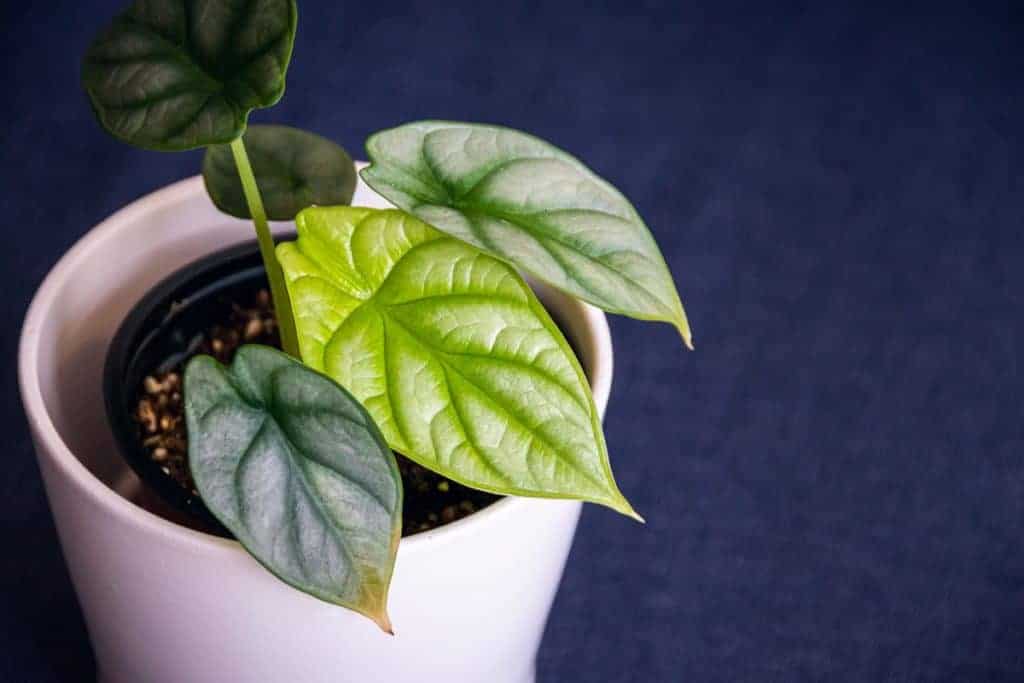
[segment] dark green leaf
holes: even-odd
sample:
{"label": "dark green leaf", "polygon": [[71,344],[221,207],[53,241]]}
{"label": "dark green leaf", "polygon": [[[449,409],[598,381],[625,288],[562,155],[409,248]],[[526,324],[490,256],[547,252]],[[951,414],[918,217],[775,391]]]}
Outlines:
{"label": "dark green leaf", "polygon": [[282,96],[296,28],[295,0],[137,0],[95,39],[85,55],[81,79],[102,127],[120,140],[143,148],[172,151],[232,141],[243,133],[250,110],[275,104]]}
{"label": "dark green leaf", "polygon": [[295,312],[302,360],[338,381],[363,403],[395,450],[463,484],[493,492],[531,496],[585,499],[637,516],[614,483],[599,419],[587,380],[566,340],[521,277],[510,266],[399,211],[344,207],[316,207],[297,215],[298,242],[280,244],[277,250]]}
{"label": "dark green leaf", "polygon": [[367,150],[372,164],[361,172],[363,179],[380,194],[433,226],[528,271],[541,280],[605,310],[642,319],[667,321],[676,326],[688,347],[692,346],[690,329],[670,273],[655,242],[636,210],[621,193],[570,155],[544,141],[515,130],[491,126],[425,120],[378,133],[368,139]]}
{"label": "dark green leaf", "polygon": [[395,459],[369,415],[343,388],[284,354],[267,347],[250,345],[240,348],[231,366],[226,368],[207,356],[195,357],[186,368],[185,385],[190,468],[204,503],[258,561],[287,583],[318,598],[356,610],[390,631],[386,608],[387,593],[401,530],[401,483]]}
{"label": "dark green leaf", "polygon": [[[252,125],[244,133],[244,142],[264,204],[267,217],[272,220],[291,221],[301,209],[314,205],[346,205],[351,202],[356,183],[356,173],[352,160],[345,150],[326,138],[304,131],[284,126]],[[216,145],[208,148],[204,157],[202,173],[208,194],[220,210],[239,218],[251,218],[250,213],[236,165],[229,145]]]}

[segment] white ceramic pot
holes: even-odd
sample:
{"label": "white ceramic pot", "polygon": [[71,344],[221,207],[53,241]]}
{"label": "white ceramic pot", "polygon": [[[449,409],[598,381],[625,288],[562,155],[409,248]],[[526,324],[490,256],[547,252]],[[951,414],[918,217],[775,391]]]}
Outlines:
{"label": "white ceramic pot", "polygon": [[[577,524],[580,503],[510,497],[463,520],[401,540],[389,600],[396,636],[386,636],[367,619],[307,596],[278,581],[233,542],[191,530],[141,508],[139,483],[117,453],[104,413],[100,382],[108,340],[127,312],[150,287],[181,266],[222,247],[253,238],[250,224],[224,217],[209,203],[199,177],[169,186],[126,207],[89,232],[55,266],[37,292],[24,323],[19,352],[19,374],[22,397],[63,550],[84,613],[102,682],[119,683],[378,681],[526,682],[534,679],[535,656]],[[606,319],[595,309],[540,287],[541,298],[563,323],[591,379],[598,408],[603,416],[612,380],[612,350]],[[385,207],[382,200],[360,183],[354,204]]]}

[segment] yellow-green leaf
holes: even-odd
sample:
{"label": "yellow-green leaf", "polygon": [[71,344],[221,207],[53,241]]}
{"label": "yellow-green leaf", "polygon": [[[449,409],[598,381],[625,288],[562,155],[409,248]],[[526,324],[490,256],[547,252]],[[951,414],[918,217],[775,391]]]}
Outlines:
{"label": "yellow-green leaf", "polygon": [[343,384],[369,411],[394,450],[465,485],[499,493],[590,500],[636,517],[614,482],[596,408],[586,379],[566,340],[521,277],[507,264],[400,211],[341,207],[314,207],[297,216],[298,241],[277,247],[295,310],[302,360]]}

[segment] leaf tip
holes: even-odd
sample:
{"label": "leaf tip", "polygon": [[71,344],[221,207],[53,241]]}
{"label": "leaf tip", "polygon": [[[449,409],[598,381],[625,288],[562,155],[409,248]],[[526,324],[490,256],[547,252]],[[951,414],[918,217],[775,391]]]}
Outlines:
{"label": "leaf tip", "polygon": [[[373,568],[367,567],[370,576],[375,578],[364,578],[367,582],[362,586],[360,600],[352,608],[373,622],[386,634],[394,636],[394,630],[387,609],[387,599],[389,578],[382,581]],[[392,561],[397,550],[397,543],[391,543]]]}
{"label": "leaf tip", "polygon": [[624,508],[618,510],[618,511],[636,521],[642,524],[646,524],[645,518],[638,513],[627,501]]}
{"label": "leaf tip", "polygon": [[381,628],[383,632],[390,636],[394,637],[394,627],[391,626],[391,621],[386,614],[381,614],[379,618],[375,618],[374,623]]}
{"label": "leaf tip", "polygon": [[376,169],[374,165],[374,154],[371,150],[369,141],[367,145],[368,156],[370,157],[370,163],[358,171],[358,174],[362,181],[368,185],[372,185],[372,183],[376,178]]}
{"label": "leaf tip", "polygon": [[386,611],[382,611],[376,614],[369,614],[367,615],[386,635],[395,636],[393,626]]}
{"label": "leaf tip", "polygon": [[693,351],[694,347],[692,336],[688,328],[681,328],[680,330],[683,341],[688,350]]}
{"label": "leaf tip", "polygon": [[692,334],[687,317],[680,307],[677,317],[672,322],[680,334],[684,344],[690,351],[694,350]]}
{"label": "leaf tip", "polygon": [[646,524],[646,520],[636,511],[625,497],[619,492],[614,499],[605,503],[610,508],[642,524]]}

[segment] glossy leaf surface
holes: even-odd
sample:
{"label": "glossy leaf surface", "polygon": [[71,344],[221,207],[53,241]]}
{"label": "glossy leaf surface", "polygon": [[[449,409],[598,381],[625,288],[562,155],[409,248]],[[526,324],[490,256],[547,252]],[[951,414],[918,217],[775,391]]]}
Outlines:
{"label": "glossy leaf surface", "polygon": [[318,207],[302,211],[296,219],[299,241],[279,245],[278,252],[295,310],[302,360],[337,380],[360,400],[377,422],[391,447],[421,464],[469,486],[504,494],[585,499],[636,516],[613,482],[599,420],[587,381],[567,342],[522,278],[508,265],[399,211],[341,207]]}
{"label": "glossy leaf surface", "polygon": [[[314,205],[346,205],[351,202],[356,183],[356,172],[352,159],[344,149],[326,138],[291,127],[272,125],[253,125],[248,127],[243,138],[268,219],[290,222],[301,209]],[[238,218],[251,218],[249,208],[230,146],[218,145],[208,148],[204,157],[202,172],[207,192],[220,210]]]}
{"label": "glossy leaf surface", "polygon": [[266,346],[242,346],[230,367],[224,367],[208,356],[198,356],[189,363],[185,378],[187,427],[189,435],[189,465],[204,503],[255,558],[285,582],[318,598],[356,610],[390,631],[385,602],[401,530],[401,483],[395,459],[367,412],[341,386],[286,355]]}
{"label": "glossy leaf surface", "polygon": [[361,172],[363,179],[381,195],[433,226],[513,264],[560,289],[608,311],[643,319],[667,321],[676,326],[688,347],[692,345],[690,329],[670,273],[648,228],[625,197],[575,158],[544,141],[515,130],[493,126],[434,121],[412,123],[373,135],[366,144],[371,165]]}
{"label": "glossy leaf surface", "polygon": [[250,110],[275,104],[282,96],[296,28],[295,0],[252,0],[248,2],[213,0],[137,0],[95,39],[85,55],[81,79],[101,126],[120,140],[143,148],[172,151],[229,142],[243,133]]}

